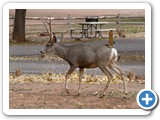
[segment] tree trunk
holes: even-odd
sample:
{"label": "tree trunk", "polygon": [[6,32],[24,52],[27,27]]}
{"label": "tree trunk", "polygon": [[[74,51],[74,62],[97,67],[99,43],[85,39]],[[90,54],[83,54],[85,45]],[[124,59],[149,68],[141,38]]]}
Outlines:
{"label": "tree trunk", "polygon": [[13,34],[12,39],[17,41],[18,42],[24,42],[25,40],[25,21],[26,13],[26,9],[16,9],[15,12],[14,26],[13,30]]}

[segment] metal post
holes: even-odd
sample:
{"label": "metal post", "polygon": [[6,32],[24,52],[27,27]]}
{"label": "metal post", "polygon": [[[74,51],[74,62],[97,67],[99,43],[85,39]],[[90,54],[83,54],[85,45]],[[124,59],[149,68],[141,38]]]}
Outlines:
{"label": "metal post", "polygon": [[71,17],[72,16],[68,15],[68,34],[70,34],[70,27]]}
{"label": "metal post", "polygon": [[112,48],[113,46],[113,30],[110,30],[109,33],[109,44]]}
{"label": "metal post", "polygon": [[120,14],[118,14],[117,17],[118,18],[117,23],[117,30],[119,37],[123,36],[121,34],[121,28],[120,23],[121,19],[120,18]]}

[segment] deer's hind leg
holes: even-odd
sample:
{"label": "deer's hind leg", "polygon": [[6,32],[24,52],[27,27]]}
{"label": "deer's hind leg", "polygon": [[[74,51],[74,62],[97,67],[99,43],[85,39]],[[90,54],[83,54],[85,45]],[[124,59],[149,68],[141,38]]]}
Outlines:
{"label": "deer's hind leg", "polygon": [[99,67],[102,71],[108,78],[107,84],[106,85],[103,91],[100,95],[100,98],[104,97],[106,95],[104,93],[108,88],[113,76],[112,75],[110,71],[108,70],[107,66],[103,65],[105,66],[99,66]]}
{"label": "deer's hind leg", "polygon": [[69,95],[68,84],[67,79],[68,81],[68,76],[77,68],[74,66],[70,66],[70,68],[66,74],[65,77],[65,90],[68,95]]}
{"label": "deer's hind leg", "polygon": [[116,62],[113,62],[109,64],[108,67],[120,76],[121,76],[121,78],[123,81],[123,85],[125,94],[127,95],[127,81],[125,80],[126,76],[125,78],[124,74],[117,64],[114,63]]}

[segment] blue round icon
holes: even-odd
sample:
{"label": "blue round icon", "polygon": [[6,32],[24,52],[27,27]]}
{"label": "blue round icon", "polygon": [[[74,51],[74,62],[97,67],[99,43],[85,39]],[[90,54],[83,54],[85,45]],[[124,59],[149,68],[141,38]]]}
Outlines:
{"label": "blue round icon", "polygon": [[144,89],[140,91],[137,96],[137,102],[140,107],[145,110],[149,110],[155,107],[157,103],[158,99],[157,101],[157,94],[152,90],[148,90]]}

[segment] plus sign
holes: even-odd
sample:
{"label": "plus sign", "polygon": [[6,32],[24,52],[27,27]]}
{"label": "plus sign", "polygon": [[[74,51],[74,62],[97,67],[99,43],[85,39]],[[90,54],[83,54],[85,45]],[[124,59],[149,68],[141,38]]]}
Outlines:
{"label": "plus sign", "polygon": [[137,102],[140,107],[145,110],[149,110],[153,109],[156,105],[158,100],[157,94],[152,90],[150,90],[144,89],[140,91],[137,95]]}
{"label": "plus sign", "polygon": [[146,105],[148,105],[150,100],[151,102],[152,100],[152,98],[149,98],[149,93],[148,95],[147,93],[145,98],[141,98],[143,99],[141,100],[146,102]]}

